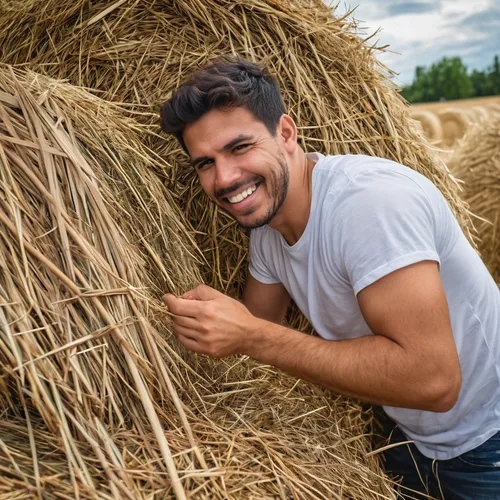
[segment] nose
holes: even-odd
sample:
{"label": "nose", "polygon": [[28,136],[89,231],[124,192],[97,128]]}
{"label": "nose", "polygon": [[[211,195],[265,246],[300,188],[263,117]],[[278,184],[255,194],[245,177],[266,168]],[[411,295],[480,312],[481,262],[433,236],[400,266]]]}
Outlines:
{"label": "nose", "polygon": [[231,189],[240,179],[242,174],[240,169],[235,163],[235,162],[228,159],[223,158],[218,160],[216,164],[216,168],[215,189],[216,192],[223,191],[227,189]]}

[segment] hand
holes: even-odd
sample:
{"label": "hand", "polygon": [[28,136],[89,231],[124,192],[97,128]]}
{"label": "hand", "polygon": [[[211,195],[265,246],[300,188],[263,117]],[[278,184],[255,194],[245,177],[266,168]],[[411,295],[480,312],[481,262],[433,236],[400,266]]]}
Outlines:
{"label": "hand", "polygon": [[243,304],[205,285],[200,285],[179,298],[171,294],[167,294],[162,298],[170,312],[174,314],[175,334],[178,340],[187,348],[193,351],[218,358],[236,354],[244,354],[252,340],[253,333],[257,330],[260,320],[251,314]]}

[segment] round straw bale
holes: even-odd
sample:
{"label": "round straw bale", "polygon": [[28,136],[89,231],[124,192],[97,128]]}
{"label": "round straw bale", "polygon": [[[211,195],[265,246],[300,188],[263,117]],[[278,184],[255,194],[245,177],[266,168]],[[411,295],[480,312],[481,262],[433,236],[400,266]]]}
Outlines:
{"label": "round straw bale", "polygon": [[[442,191],[467,234],[471,227],[468,214],[458,195],[457,186],[409,116],[408,106],[397,94],[376,57],[380,50],[360,41],[354,20],[332,18],[332,12],[321,0],[251,0],[239,3],[231,0],[182,1],[152,0],[121,0],[116,2],[80,0],[70,2],[40,1],[0,3],[0,58],[3,63],[26,65],[42,73],[86,87],[99,96],[126,106],[153,133],[144,135],[142,146],[167,161],[152,167],[159,176],[163,176],[184,213],[208,264],[202,267],[205,282],[232,294],[238,294],[244,281],[248,235],[207,201],[176,140],[160,136],[155,113],[160,105],[191,71],[219,54],[238,53],[253,60],[264,61],[278,77],[289,112],[298,122],[301,145],[307,150],[320,150],[327,154],[362,153],[396,160],[428,176]],[[329,396],[317,395],[311,387],[250,364],[207,365],[186,356],[166,365],[167,371],[180,385],[179,391],[196,442],[211,449],[199,453],[213,471],[213,477],[187,472],[183,483],[203,498],[301,496],[335,498],[331,484],[346,484],[346,497],[361,498],[392,494],[378,468],[363,459],[368,443],[354,438],[349,446],[355,447],[356,458],[340,443],[338,432],[355,436],[362,428],[356,423],[361,410],[342,399],[334,405]],[[127,461],[112,464],[112,470],[137,469],[132,457],[137,455],[141,471],[129,481],[146,481],[144,497],[158,487],[163,495],[171,492],[162,480],[168,473],[156,439],[143,448],[142,442],[153,435],[151,426],[137,424],[135,433],[127,429],[130,439],[119,441],[122,419],[116,417],[117,423],[110,426],[111,441],[99,430],[98,442],[116,445]],[[178,454],[175,459],[182,471],[205,470],[199,456],[189,452],[189,432],[172,420],[166,419],[169,443]],[[162,386],[155,392],[155,380],[167,380],[153,355],[140,368],[152,367],[146,379],[159,407],[171,397]],[[107,483],[88,479],[82,465],[71,462],[70,471],[77,470],[78,487],[96,484],[113,493],[114,475]],[[94,360],[97,349],[71,358],[88,357],[95,379],[102,364]],[[113,374],[128,370],[122,358],[113,358]],[[172,346],[162,342],[162,357],[174,356]],[[149,352],[137,336],[131,344],[142,353]],[[106,409],[111,408],[117,393],[109,390]],[[336,457],[342,451],[344,459],[334,465],[331,450],[335,448]],[[245,366],[245,381],[231,377]],[[70,387],[77,396],[83,392],[79,383]],[[140,413],[136,400],[130,411]],[[308,414],[298,425],[295,417]],[[223,482],[217,478],[228,470]],[[129,454],[130,442],[137,443]]]}
{"label": "round straw bale", "polygon": [[452,147],[456,140],[462,138],[470,124],[473,120],[467,112],[461,109],[455,108],[448,108],[438,113],[441,123],[443,134],[443,147],[448,148]]}
{"label": "round straw bale", "polygon": [[418,120],[421,124],[425,135],[429,140],[436,141],[440,141],[442,138],[442,133],[441,124],[439,119],[436,114],[431,111],[419,110],[411,110],[411,118]]}
{"label": "round straw bale", "polygon": [[[116,2],[79,0],[61,8],[61,1],[46,0],[42,6],[37,2],[18,2],[0,14],[0,43],[3,63],[26,64],[38,71],[93,89],[105,98],[135,106],[137,111],[156,110],[189,73],[220,54],[238,53],[250,59],[265,62],[279,79],[287,108],[298,124],[301,144],[307,151],[319,150],[327,154],[367,154],[395,160],[426,175],[440,188],[467,234],[471,223],[458,195],[457,187],[449,176],[440,159],[429,147],[409,116],[408,108],[384,74],[389,71],[375,57],[382,50],[360,41],[356,22],[348,16],[333,18],[331,9],[320,0],[253,0],[237,3],[232,0],[180,1],[153,0]],[[247,235],[228,217],[211,205],[198,185],[181,149],[174,139],[157,136],[156,140],[145,139],[170,165],[169,184],[196,233],[196,238],[208,262],[203,268],[206,283],[229,293],[238,295],[245,278]],[[158,123],[144,116],[145,122],[156,128]]]}
{"label": "round straw bale", "polygon": [[500,115],[500,102],[495,102],[493,103],[488,103],[486,106],[491,115],[494,116]]}
{"label": "round straw bale", "polygon": [[487,107],[483,106],[474,106],[471,108],[473,119],[474,117],[474,121],[478,122],[483,120],[487,120],[489,118],[490,114]]}
{"label": "round straw bale", "polygon": [[464,188],[463,198],[469,204],[471,212],[477,217],[476,223],[479,239],[478,248],[483,260],[497,283],[500,287],[500,117],[496,117],[485,122],[471,126],[462,140],[457,147],[448,164],[452,173],[464,182]]}
{"label": "round straw bale", "polygon": [[[358,404],[245,359],[209,360],[184,351],[172,340],[169,320],[154,293],[158,284],[155,274],[182,282],[180,288],[197,280],[195,244],[181,246],[186,237],[157,175],[165,165],[135,138],[135,132],[147,133],[124,108],[95,97],[84,90],[31,73],[0,68],[0,314],[0,401],[2,445],[0,449],[0,493],[7,489],[6,498],[24,498],[28,492],[41,498],[116,498],[133,499],[158,497],[183,499],[189,494],[201,498],[341,498],[396,497],[375,456],[367,456],[371,446],[364,434],[368,416]],[[163,230],[178,252],[169,260],[155,238],[157,230]]]}
{"label": "round straw bale", "polygon": [[[150,458],[158,457],[157,465],[171,480],[170,490],[179,498],[186,498],[163,427],[182,426],[182,416],[174,404],[175,386],[155,366],[169,361],[161,358],[159,346],[165,341],[147,320],[150,309],[160,309],[147,288],[151,274],[144,269],[143,257],[131,244],[132,222],[143,228],[148,227],[124,212],[119,196],[128,193],[129,205],[142,202],[142,208],[132,210],[134,216],[143,209],[142,219],[148,219],[143,197],[126,192],[141,185],[123,186],[122,174],[115,187],[112,176],[121,159],[138,160],[138,164],[128,168],[130,174],[142,165],[139,148],[136,159],[119,139],[110,143],[120,150],[100,150],[103,139],[97,119],[112,118],[116,110],[100,108],[92,121],[93,110],[84,107],[77,113],[89,128],[81,137],[87,137],[87,150],[81,147],[70,117],[61,111],[59,104],[50,94],[57,89],[45,88],[42,106],[28,89],[29,85],[12,71],[1,69],[0,77],[0,149],[2,153],[0,199],[1,268],[0,295],[4,307],[0,309],[1,341],[7,348],[0,351],[4,390],[0,395],[0,408],[29,417],[30,412],[43,420],[47,431],[57,436],[66,455],[76,491],[82,489],[94,497],[107,490],[114,495],[126,498],[140,498],[142,486],[131,477],[121,478],[109,469],[111,463],[124,468],[123,456],[112,436],[119,428],[136,436],[142,431],[152,435],[144,453]],[[93,475],[79,445],[90,447],[99,472]],[[155,405],[155,397],[167,398],[164,406]],[[105,471],[104,491],[96,480]],[[90,96],[79,103],[89,107],[95,97]],[[122,133],[119,120],[112,132]],[[183,248],[178,238],[178,252],[182,259]],[[128,147],[134,147],[133,135],[129,135]],[[85,97],[82,90],[72,97]],[[40,479],[37,474],[36,487],[40,490]],[[168,415],[168,419],[158,417],[163,412]]]}

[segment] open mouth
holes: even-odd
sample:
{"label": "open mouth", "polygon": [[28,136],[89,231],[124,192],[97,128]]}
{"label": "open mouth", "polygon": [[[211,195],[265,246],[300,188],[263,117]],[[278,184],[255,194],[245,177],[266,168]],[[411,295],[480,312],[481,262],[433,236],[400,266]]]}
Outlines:
{"label": "open mouth", "polygon": [[256,191],[260,184],[261,183],[257,183],[245,189],[233,196],[231,197],[225,198],[223,199],[233,205],[240,203],[244,200],[250,196]]}

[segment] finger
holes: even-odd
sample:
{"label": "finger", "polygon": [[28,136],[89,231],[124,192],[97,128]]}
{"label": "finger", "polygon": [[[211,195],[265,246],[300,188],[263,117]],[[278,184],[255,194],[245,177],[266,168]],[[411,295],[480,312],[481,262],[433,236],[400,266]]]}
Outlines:
{"label": "finger", "polygon": [[186,300],[198,300],[198,297],[195,291],[194,290],[190,290],[182,295],[182,298]]}
{"label": "finger", "polygon": [[191,339],[194,341],[198,342],[202,340],[202,336],[196,331],[182,326],[176,325],[174,329],[175,331],[176,337],[180,335]]}
{"label": "finger", "polygon": [[191,317],[181,316],[174,316],[173,320],[175,324],[181,327],[183,327],[187,329],[196,331],[200,332],[200,323],[195,319]]}
{"label": "finger", "polygon": [[188,300],[181,298],[176,297],[171,294],[166,294],[163,299],[167,307],[170,312],[176,315],[182,316],[195,317],[199,314],[200,310],[200,302],[193,300]]}
{"label": "finger", "polygon": [[206,301],[215,299],[225,295],[212,288],[204,284],[200,284],[194,289],[188,292],[190,297],[197,300]]}
{"label": "finger", "polygon": [[177,338],[182,345],[188,349],[194,352],[201,353],[203,353],[203,350],[200,344],[200,343],[193,339],[182,335],[177,335]]}
{"label": "finger", "polygon": [[170,310],[170,304],[173,303],[174,299],[176,298],[175,295],[171,294],[172,293],[168,293],[164,295],[163,294],[162,301]]}

